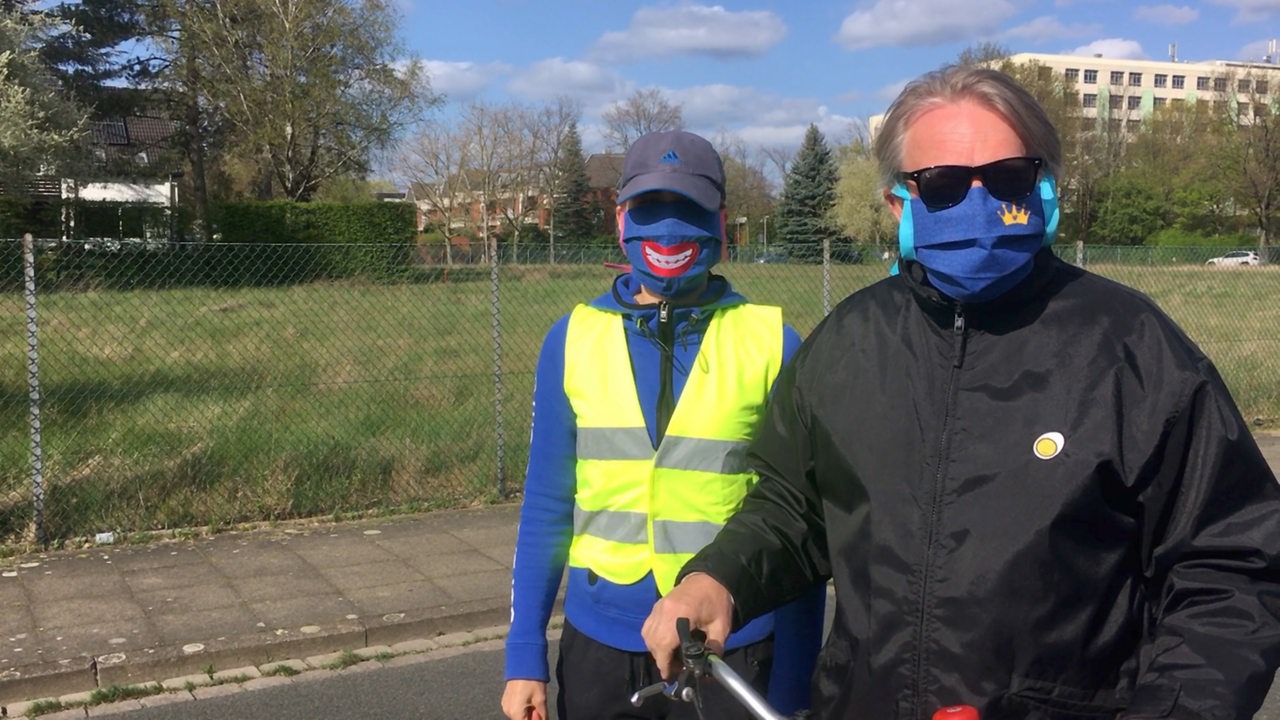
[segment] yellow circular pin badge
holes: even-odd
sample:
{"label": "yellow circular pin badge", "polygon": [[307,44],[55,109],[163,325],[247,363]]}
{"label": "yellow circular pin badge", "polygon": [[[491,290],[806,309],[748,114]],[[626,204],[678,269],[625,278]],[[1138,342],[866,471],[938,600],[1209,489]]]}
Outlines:
{"label": "yellow circular pin badge", "polygon": [[1061,433],[1055,432],[1047,432],[1038,437],[1033,444],[1033,452],[1039,459],[1046,460],[1051,459],[1059,454],[1063,449],[1065,442],[1064,437]]}

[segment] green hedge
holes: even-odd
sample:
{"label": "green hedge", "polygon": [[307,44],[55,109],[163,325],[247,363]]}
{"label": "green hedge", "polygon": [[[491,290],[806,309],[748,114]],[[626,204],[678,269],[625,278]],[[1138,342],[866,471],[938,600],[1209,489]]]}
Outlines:
{"label": "green hedge", "polygon": [[222,203],[211,209],[211,221],[218,250],[215,262],[208,267],[211,280],[219,284],[273,285],[359,277],[378,279],[396,279],[404,276],[410,262],[415,221],[415,209],[408,203],[371,202],[358,204],[273,202]]}
{"label": "green hedge", "polygon": [[[217,204],[209,211],[216,241],[209,243],[186,239],[166,243],[168,217],[164,208],[120,208],[119,204],[80,203],[72,241],[38,245],[39,285],[46,289],[119,289],[188,286],[249,286],[280,285],[353,278],[396,281],[408,276],[413,257],[415,209],[408,203],[373,202],[350,204],[332,203],[246,202]],[[0,196],[0,237],[13,236],[0,244],[0,287],[10,289],[22,286],[21,228],[29,227],[37,219],[57,221],[61,208],[55,203],[37,206],[10,203]],[[150,227],[149,236],[162,242],[138,243],[117,238],[124,223],[127,237],[143,236],[143,227]],[[177,238],[187,238],[188,218],[181,212],[176,220]],[[39,235],[56,239],[61,231]]]}

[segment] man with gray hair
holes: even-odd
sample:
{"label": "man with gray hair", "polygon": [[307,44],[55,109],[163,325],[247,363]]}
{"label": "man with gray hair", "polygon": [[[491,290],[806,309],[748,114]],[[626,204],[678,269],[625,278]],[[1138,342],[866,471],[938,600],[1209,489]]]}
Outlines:
{"label": "man with gray hair", "polygon": [[1056,131],[1036,100],[1006,75],[986,68],[952,66],[910,82],[890,108],[874,149],[882,170],[884,199],[899,221],[900,262],[894,275],[847,297],[810,335],[778,381],[765,422],[748,455],[761,480],[717,538],[682,568],[675,588],[656,604],[642,632],[660,668],[672,673],[676,618],[687,617],[715,643],[740,624],[791,598],[801,588],[833,577],[838,608],[813,681],[815,718],[925,718],[941,706],[975,705],[984,720],[1039,718],[1187,718],[1248,720],[1263,702],[1280,659],[1280,489],[1213,364],[1148,297],[1059,260],[1050,249],[1057,227],[1061,149]]}

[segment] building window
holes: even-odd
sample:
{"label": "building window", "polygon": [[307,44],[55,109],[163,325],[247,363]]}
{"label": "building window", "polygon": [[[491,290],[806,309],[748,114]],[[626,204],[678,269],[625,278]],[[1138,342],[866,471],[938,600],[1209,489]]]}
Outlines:
{"label": "building window", "polygon": [[1198,76],[1196,79],[1196,89],[1202,91],[1207,91],[1209,88],[1209,78],[1205,76]]}
{"label": "building window", "polygon": [[1126,123],[1126,131],[1131,133],[1136,132],[1140,129],[1141,120],[1137,119],[1129,119]]}
{"label": "building window", "polygon": [[1268,84],[1267,80],[1260,79],[1255,81],[1254,86],[1255,93],[1259,95],[1265,95],[1268,91]]}
{"label": "building window", "polygon": [[1253,111],[1253,116],[1256,118],[1262,118],[1270,116],[1271,112],[1269,107],[1262,103],[1254,104]]}
{"label": "building window", "polygon": [[1111,95],[1109,98],[1109,108],[1113,110],[1120,110],[1123,106],[1123,97],[1119,95]]}
{"label": "building window", "polygon": [[1241,120],[1249,116],[1250,108],[1250,103],[1242,102],[1238,104],[1237,112],[1238,116]]}
{"label": "building window", "polygon": [[1227,78],[1214,78],[1213,86],[1215,92],[1225,92],[1227,89]]}
{"label": "building window", "polygon": [[1067,68],[1064,73],[1064,76],[1067,81],[1076,82],[1079,80],[1079,76],[1080,72],[1078,68]]}
{"label": "building window", "polygon": [[1154,74],[1154,88],[1166,88],[1167,84],[1168,76],[1165,74]]}
{"label": "building window", "polygon": [[1141,97],[1134,95],[1127,97],[1127,108],[1130,110],[1138,110],[1141,106]]}
{"label": "building window", "polygon": [[1124,71],[1110,71],[1110,85],[1122,85],[1124,80]]}
{"label": "building window", "polygon": [[1250,92],[1251,83],[1249,79],[1240,79],[1237,83],[1237,92],[1246,94]]}
{"label": "building window", "polygon": [[149,163],[149,159],[147,153],[144,151],[137,153],[134,157],[134,161],[136,165],[143,166],[147,166]]}
{"label": "building window", "polygon": [[1154,97],[1153,107],[1157,108],[1165,106],[1167,101],[1166,98],[1160,97]]}
{"label": "building window", "polygon": [[1086,84],[1092,85],[1097,83],[1098,70],[1086,69],[1083,74],[1083,82]]}
{"label": "building window", "polygon": [[1172,75],[1172,89],[1185,89],[1185,76],[1181,75]]}
{"label": "building window", "polygon": [[1096,108],[1098,97],[1096,94],[1082,94],[1082,104],[1084,108]]}
{"label": "building window", "polygon": [[1134,72],[1129,72],[1129,86],[1134,87],[1140,87],[1142,84],[1142,73]]}

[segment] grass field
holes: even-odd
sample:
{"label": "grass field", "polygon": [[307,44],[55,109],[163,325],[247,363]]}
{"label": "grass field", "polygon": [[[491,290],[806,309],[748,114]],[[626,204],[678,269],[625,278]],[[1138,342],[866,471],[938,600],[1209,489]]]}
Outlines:
{"label": "grass field", "polygon": [[[611,271],[593,266],[502,268],[498,329],[487,270],[454,273],[448,282],[397,285],[325,284],[274,288],[149,290],[46,294],[39,299],[45,530],[52,538],[74,538],[108,530],[124,533],[290,518],[461,505],[491,501],[522,483],[529,432],[529,401],[537,353],[547,327],[575,304],[605,290]],[[1248,419],[1271,425],[1280,420],[1280,268],[1209,269],[1100,266],[1091,269],[1144,290],[1159,302],[1217,363]],[[0,539],[17,543],[33,521],[23,299],[11,294],[0,297],[0,315],[11,319],[0,353]],[[820,267],[737,263],[722,270],[753,301],[783,305],[788,320],[804,334],[824,315]],[[831,303],[885,275],[883,266],[833,266],[830,277]]]}

